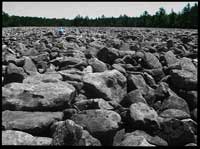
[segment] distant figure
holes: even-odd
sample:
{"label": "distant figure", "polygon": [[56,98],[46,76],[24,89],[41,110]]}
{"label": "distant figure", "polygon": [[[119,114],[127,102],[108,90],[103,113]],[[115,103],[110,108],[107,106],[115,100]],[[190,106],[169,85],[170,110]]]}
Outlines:
{"label": "distant figure", "polygon": [[60,27],[58,31],[58,32],[61,37],[64,33],[64,28],[62,27]]}

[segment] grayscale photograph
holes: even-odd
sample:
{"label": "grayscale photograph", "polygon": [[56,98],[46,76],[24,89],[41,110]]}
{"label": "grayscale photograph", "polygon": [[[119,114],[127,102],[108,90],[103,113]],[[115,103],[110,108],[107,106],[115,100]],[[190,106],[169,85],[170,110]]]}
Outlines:
{"label": "grayscale photograph", "polygon": [[2,145],[29,146],[140,146],[150,147],[171,146],[198,146],[197,139],[198,135],[197,130],[198,124],[197,117],[198,81],[197,77],[198,61],[198,1],[172,2],[167,1],[153,2],[99,2],[36,2],[32,1],[28,2],[10,2],[2,1],[2,8],[2,139]]}

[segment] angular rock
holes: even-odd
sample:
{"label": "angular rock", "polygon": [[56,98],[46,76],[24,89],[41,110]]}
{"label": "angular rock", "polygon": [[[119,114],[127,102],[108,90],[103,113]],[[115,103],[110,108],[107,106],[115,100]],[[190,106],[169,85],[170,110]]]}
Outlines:
{"label": "angular rock", "polygon": [[129,109],[130,109],[130,122],[133,128],[139,128],[143,130],[147,129],[148,130],[154,130],[159,129],[160,124],[159,123],[158,119],[158,115],[156,111],[152,108],[147,105],[147,104],[140,102],[139,102],[131,105]]}
{"label": "angular rock", "polygon": [[88,62],[88,64],[92,66],[93,70],[93,72],[103,72],[107,70],[107,67],[105,63],[101,61],[96,58],[91,58]]}
{"label": "angular rock", "polygon": [[103,99],[99,98],[100,99],[93,99],[80,101],[75,103],[74,105],[80,110],[96,109],[101,109],[110,110],[114,109],[108,102]]}
{"label": "angular rock", "polygon": [[112,71],[107,71],[99,73],[89,73],[84,75],[83,80],[83,81],[85,85],[85,91],[88,93],[86,94],[92,98],[102,98],[106,100],[114,100],[118,102],[119,102],[122,100],[126,93],[126,79],[119,71],[115,70],[110,70]]}
{"label": "angular rock", "polygon": [[126,107],[130,107],[129,106],[134,103],[142,102],[146,104],[147,104],[147,103],[140,90],[141,89],[137,89],[135,90],[134,90],[128,93],[121,102],[122,105]]}
{"label": "angular rock", "polygon": [[193,90],[197,90],[197,76],[195,75],[191,72],[183,70],[175,70],[175,69],[171,71],[171,79],[170,84],[174,87],[180,89],[189,90],[187,91]]}
{"label": "angular rock", "polygon": [[23,67],[26,73],[30,74],[28,75],[33,75],[38,74],[37,68],[34,63],[31,59],[32,58],[27,57],[23,57],[25,58],[25,61]]}
{"label": "angular rock", "polygon": [[165,53],[164,58],[167,66],[169,66],[178,62],[178,60],[175,55],[172,51],[169,51]]}
{"label": "angular rock", "polygon": [[167,118],[175,118],[180,120],[190,118],[190,115],[187,113],[181,110],[177,109],[169,109],[165,110],[159,114],[160,117]]}
{"label": "angular rock", "polygon": [[152,136],[145,132],[141,130],[136,130],[136,131],[129,133],[126,134],[126,136],[132,136],[130,135],[136,136],[140,136],[144,137],[147,141],[149,143],[153,145],[160,146],[168,146],[168,143],[164,140],[158,136],[157,135],[153,136]]}
{"label": "angular rock", "polygon": [[190,129],[188,125],[184,124],[185,123],[180,120],[176,119],[165,119],[161,124],[161,129],[159,134],[157,135],[159,136],[165,140],[167,141],[169,146],[181,146],[185,145],[189,143],[193,143],[195,140],[194,132]]}
{"label": "angular rock", "polygon": [[144,56],[144,60],[143,58],[144,62],[143,64],[144,68],[150,69],[153,69],[162,68],[162,66],[158,59],[152,54],[148,52],[145,52]]}
{"label": "angular rock", "polygon": [[101,109],[102,110],[86,110],[80,113],[73,115],[71,119],[82,126],[86,128],[90,134],[101,141],[102,145],[111,145],[113,140],[112,139],[114,135],[119,127],[119,123],[121,122],[121,118],[120,115],[113,111],[109,110],[105,110]]}
{"label": "angular rock", "polygon": [[7,84],[12,82],[16,82],[21,83],[27,76],[27,74],[25,73],[23,68],[22,67],[18,67],[14,64],[13,63],[9,63],[9,64],[6,69],[5,72],[4,84]]}
{"label": "angular rock", "polygon": [[42,111],[49,111],[47,110],[54,111],[64,108],[67,105],[75,98],[75,88],[71,85],[65,82],[53,82],[55,83],[50,82],[46,83],[40,82],[37,83],[12,83],[2,87],[2,107],[4,110],[8,109],[13,110]]}
{"label": "angular rock", "polygon": [[23,80],[23,83],[36,84],[41,82],[46,83],[50,82],[53,83],[59,82],[63,80],[63,77],[58,73],[47,73],[45,74],[39,74],[32,76],[30,76]]}
{"label": "angular rock", "polygon": [[7,130],[6,131],[2,131],[2,145],[23,145],[30,146],[28,145],[33,146],[31,145],[35,146],[37,145],[41,146],[46,145],[44,146],[49,145],[51,145],[52,139],[53,138],[41,137],[35,137],[27,133],[21,131]]}
{"label": "angular rock", "polygon": [[109,64],[113,64],[114,60],[118,58],[119,54],[117,49],[113,48],[109,48],[105,47],[101,49],[97,54],[97,58],[102,61]]}
{"label": "angular rock", "polygon": [[118,146],[151,146],[151,147],[156,145],[153,145],[147,142],[147,141],[143,136],[139,136],[129,135],[130,136],[126,136],[121,143],[120,142]]}
{"label": "angular rock", "polygon": [[53,122],[58,121],[63,119],[63,113],[61,112],[33,112],[15,111],[11,111],[7,110],[2,112],[2,125],[5,129],[6,130],[16,130],[23,131],[29,133],[33,135],[45,136],[49,136],[49,130],[50,126]]}

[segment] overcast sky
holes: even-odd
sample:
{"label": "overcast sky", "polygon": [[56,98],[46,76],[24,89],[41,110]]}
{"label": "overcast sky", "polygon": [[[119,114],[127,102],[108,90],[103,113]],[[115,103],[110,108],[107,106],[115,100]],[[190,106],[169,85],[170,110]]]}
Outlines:
{"label": "overcast sky", "polygon": [[[188,2],[3,2],[3,11],[9,14],[9,15],[26,16],[53,18],[67,18],[72,19],[79,14],[82,16],[88,16],[91,18],[99,17],[104,14],[107,17],[117,17],[121,14],[125,14],[128,16],[137,16],[141,15],[146,9],[152,16],[161,7],[165,8],[166,12],[170,13],[172,8],[175,12],[178,12],[182,10],[188,3]],[[192,6],[196,3],[194,2],[189,2],[191,5]]]}

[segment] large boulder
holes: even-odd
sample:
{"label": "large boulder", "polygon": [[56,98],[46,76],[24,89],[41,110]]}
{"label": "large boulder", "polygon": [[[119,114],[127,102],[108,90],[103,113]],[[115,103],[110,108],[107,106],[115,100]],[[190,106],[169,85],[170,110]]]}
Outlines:
{"label": "large boulder", "polygon": [[102,61],[109,64],[113,64],[114,60],[118,58],[119,57],[119,53],[117,49],[113,48],[111,48],[103,47],[97,54],[97,58]]}
{"label": "large boulder", "polygon": [[49,129],[52,123],[56,121],[59,121],[63,119],[63,113],[61,112],[34,112],[16,111],[11,111],[7,110],[2,112],[2,125],[5,130],[16,130],[23,131],[29,133],[33,135],[47,136],[51,135],[49,133]]}
{"label": "large boulder", "polygon": [[169,66],[176,63],[177,61],[178,63],[178,60],[175,55],[172,51],[169,51],[165,53],[164,58],[166,65]]}
{"label": "large boulder", "polygon": [[187,90],[197,90],[197,70],[194,64],[193,64],[191,59],[183,57],[180,61],[173,65],[176,65],[180,68],[178,69],[172,68],[170,72],[171,75],[170,84],[175,88]]}
{"label": "large boulder", "polygon": [[169,146],[181,146],[185,145],[189,143],[195,143],[195,135],[194,133],[189,126],[180,120],[176,119],[164,119],[162,123],[161,124],[161,129],[157,136],[159,136],[165,140],[167,141]]}
{"label": "large boulder", "polygon": [[9,63],[5,70],[5,74],[3,75],[5,75],[4,84],[7,84],[13,82],[17,82],[21,83],[23,80],[24,79],[27,77],[27,74],[25,73],[23,68],[22,67],[18,67],[14,64],[13,63]]}
{"label": "large boulder", "polygon": [[140,102],[139,102],[131,105],[129,109],[130,109],[130,123],[132,126],[132,127],[140,129],[145,130],[151,131],[159,129],[160,123],[159,125],[158,115],[156,111],[151,107],[150,108],[147,104]]}
{"label": "large boulder", "polygon": [[162,66],[157,57],[151,53],[150,52],[146,52],[144,53],[144,57],[143,62],[145,63],[142,63],[143,67],[149,69],[153,69],[162,68]]}
{"label": "large boulder", "polygon": [[172,118],[181,119],[179,120],[183,119],[190,118],[190,115],[187,113],[181,110],[177,109],[167,109],[165,110],[159,114],[160,117],[167,118]]}
{"label": "large boulder", "polygon": [[8,84],[2,88],[2,105],[3,109],[17,110],[38,111],[55,111],[59,109],[61,109],[67,106],[75,97],[75,93],[76,91],[74,87],[66,82],[65,82],[59,81],[61,82],[50,82],[46,83],[42,82],[34,83],[12,83]]}
{"label": "large boulder", "polygon": [[93,70],[93,72],[103,72],[107,70],[107,67],[105,63],[101,61],[96,58],[92,58],[88,60],[88,64],[92,66]]}
{"label": "large boulder", "polygon": [[100,140],[103,145],[111,145],[113,140],[112,139],[114,135],[119,127],[119,123],[121,122],[121,118],[119,114],[113,111],[109,110],[97,109],[99,110],[86,110],[72,116],[71,119],[82,126],[86,128],[91,135]]}
{"label": "large boulder", "polygon": [[183,70],[179,70],[175,69],[171,71],[171,77],[170,84],[174,87],[180,89],[189,90],[187,91],[193,90],[197,90],[197,76],[193,73],[189,71]]}
{"label": "large boulder", "polygon": [[43,146],[51,145],[52,139],[53,138],[43,137],[35,137],[27,133],[21,131],[9,130],[5,130],[7,131],[2,131],[2,145],[20,145],[33,146],[31,145],[35,146],[38,145],[40,146],[45,145]]}
{"label": "large boulder", "polygon": [[123,141],[118,144],[117,146],[147,146],[145,147],[149,146],[148,147],[156,146],[151,144],[144,138],[146,137],[140,136],[128,135],[124,137]]}
{"label": "large boulder", "polygon": [[71,120],[67,120],[65,121],[60,121],[53,124],[51,128],[53,140],[52,143],[52,145],[62,145],[79,146],[99,146],[102,144],[97,139],[93,137],[85,130],[83,130],[83,127],[75,123],[75,122]]}
{"label": "large boulder", "polygon": [[126,77],[118,71],[116,70],[110,70],[112,71],[107,71],[99,73],[89,73],[85,75],[84,74],[83,81],[85,85],[85,91],[88,93],[86,94],[92,98],[102,98],[106,100],[114,100],[118,102],[120,102],[126,94]]}
{"label": "large boulder", "polygon": [[54,83],[55,82],[59,82],[63,80],[63,78],[59,73],[55,73],[51,72],[53,73],[38,74],[33,76],[28,76],[27,78],[23,80],[23,83],[36,84],[41,82],[46,83],[50,82]]}
{"label": "large boulder", "polygon": [[33,75],[38,74],[37,68],[33,61],[32,62],[31,58],[25,56],[24,58],[25,60],[23,67],[26,73],[30,74],[28,75]]}
{"label": "large boulder", "polygon": [[137,90],[133,90],[127,94],[121,102],[122,105],[126,107],[129,107],[131,104],[140,102],[147,103],[145,99],[142,94],[141,90],[139,89],[135,89]]}

